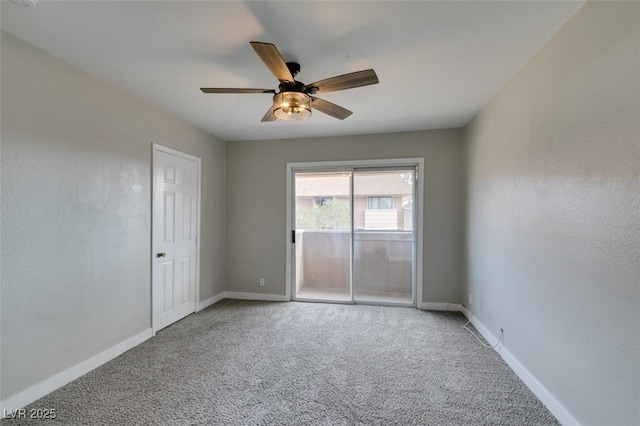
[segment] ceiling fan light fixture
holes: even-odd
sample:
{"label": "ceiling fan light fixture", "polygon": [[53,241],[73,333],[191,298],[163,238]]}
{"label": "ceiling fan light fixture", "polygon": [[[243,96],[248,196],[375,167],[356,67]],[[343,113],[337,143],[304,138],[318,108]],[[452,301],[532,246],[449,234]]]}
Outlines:
{"label": "ceiling fan light fixture", "polygon": [[307,119],[311,116],[311,99],[307,94],[300,92],[280,92],[273,97],[273,114],[279,119],[289,121],[299,121]]}

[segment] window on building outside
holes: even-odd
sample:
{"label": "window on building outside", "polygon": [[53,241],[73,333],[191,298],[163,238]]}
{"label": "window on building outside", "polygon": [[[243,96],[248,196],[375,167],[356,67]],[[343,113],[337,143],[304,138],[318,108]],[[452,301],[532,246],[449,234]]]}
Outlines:
{"label": "window on building outside", "polygon": [[319,206],[323,205],[326,201],[331,200],[334,198],[332,197],[314,197],[314,203]]}
{"label": "window on building outside", "polygon": [[393,197],[368,197],[368,209],[393,209]]}

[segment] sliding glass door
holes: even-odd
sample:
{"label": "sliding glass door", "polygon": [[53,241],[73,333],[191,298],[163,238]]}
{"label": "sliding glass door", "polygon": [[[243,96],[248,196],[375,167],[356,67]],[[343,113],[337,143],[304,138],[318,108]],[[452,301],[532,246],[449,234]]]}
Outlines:
{"label": "sliding glass door", "polygon": [[291,255],[293,294],[295,300],[414,305],[416,283],[416,225],[415,198],[416,166],[393,167],[322,169],[292,170],[292,216]]}
{"label": "sliding glass door", "polygon": [[378,170],[354,171],[353,176],[354,185],[353,270],[354,301],[366,302],[413,303],[414,261],[414,210],[413,212],[414,169],[392,170]]}
{"label": "sliding glass door", "polygon": [[337,171],[333,172],[303,172],[295,174],[295,298],[300,299],[311,299],[339,301],[351,301],[351,198],[351,171]]}

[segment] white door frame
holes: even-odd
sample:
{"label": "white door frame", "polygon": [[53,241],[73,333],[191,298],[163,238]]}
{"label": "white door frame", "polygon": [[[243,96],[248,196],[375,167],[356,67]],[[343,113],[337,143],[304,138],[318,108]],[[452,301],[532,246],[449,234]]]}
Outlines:
{"label": "white door frame", "polygon": [[286,172],[286,234],[285,238],[286,244],[286,283],[285,296],[287,300],[292,300],[295,286],[293,271],[294,266],[292,260],[294,254],[291,234],[294,229],[293,219],[295,206],[294,197],[292,191],[294,185],[292,173],[317,170],[328,171],[333,168],[338,169],[350,168],[403,167],[401,166],[416,167],[416,177],[417,183],[415,204],[417,217],[416,242],[415,288],[416,308],[422,304],[423,284],[423,236],[424,232],[423,225],[424,187],[423,177],[424,161],[423,156],[414,158],[406,158],[384,159],[306,162],[297,162],[287,163]]}
{"label": "white door frame", "polygon": [[194,312],[196,311],[200,301],[200,246],[201,214],[201,158],[152,142],[151,188],[151,239],[150,266],[151,287],[150,298],[150,322],[154,336],[158,330],[156,329],[157,325],[153,323],[153,285],[154,281],[153,272],[153,263],[156,258],[155,255],[156,251],[153,239],[154,229],[153,217],[155,175],[155,166],[157,162],[157,152],[163,152],[196,162],[197,166],[196,187],[196,255],[195,264],[196,272],[195,307]]}

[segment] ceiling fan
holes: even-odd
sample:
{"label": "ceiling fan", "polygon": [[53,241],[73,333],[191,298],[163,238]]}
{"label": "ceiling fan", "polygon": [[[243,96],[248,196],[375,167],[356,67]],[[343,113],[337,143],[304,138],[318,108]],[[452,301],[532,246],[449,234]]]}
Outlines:
{"label": "ceiling fan", "polygon": [[235,88],[200,88],[203,93],[232,94],[273,94],[273,103],[261,121],[266,122],[278,119],[292,121],[303,120],[311,116],[312,108],[338,119],[342,120],[350,116],[352,112],[331,102],[317,98],[314,94],[348,89],[375,84],[379,82],[376,74],[373,69],[359,71],[329,78],[306,85],[294,79],[300,70],[300,64],[293,62],[285,62],[275,45],[270,43],[254,42],[249,42],[266,66],[280,82],[278,91],[269,89]]}

